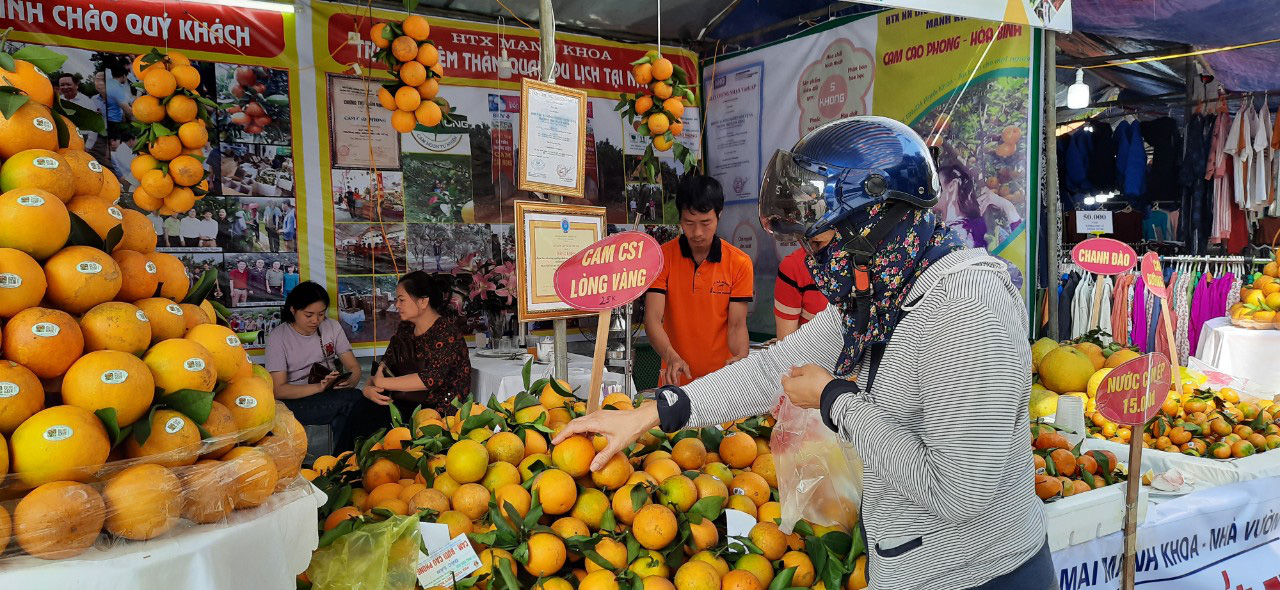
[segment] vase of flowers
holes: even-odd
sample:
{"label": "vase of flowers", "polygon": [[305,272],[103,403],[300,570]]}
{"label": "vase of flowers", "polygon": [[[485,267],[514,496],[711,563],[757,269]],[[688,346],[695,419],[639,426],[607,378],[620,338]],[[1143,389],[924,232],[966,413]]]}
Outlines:
{"label": "vase of flowers", "polygon": [[462,314],[470,318],[483,319],[483,326],[472,326],[488,332],[491,340],[496,341],[510,328],[511,318],[515,312],[514,262],[499,263],[474,252],[463,257],[452,271],[454,277],[455,293],[462,297]]}

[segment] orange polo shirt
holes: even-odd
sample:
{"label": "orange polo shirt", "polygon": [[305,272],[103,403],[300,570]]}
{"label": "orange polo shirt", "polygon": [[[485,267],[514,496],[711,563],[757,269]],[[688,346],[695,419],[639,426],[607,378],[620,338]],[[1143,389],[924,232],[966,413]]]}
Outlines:
{"label": "orange polo shirt", "polygon": [[753,266],[750,257],[741,250],[715,237],[706,260],[696,265],[686,238],[682,236],[663,245],[664,267],[649,291],[666,294],[663,327],[676,351],[688,364],[695,379],[720,369],[733,355],[728,346],[728,310],[730,302],[750,302],[753,297]]}

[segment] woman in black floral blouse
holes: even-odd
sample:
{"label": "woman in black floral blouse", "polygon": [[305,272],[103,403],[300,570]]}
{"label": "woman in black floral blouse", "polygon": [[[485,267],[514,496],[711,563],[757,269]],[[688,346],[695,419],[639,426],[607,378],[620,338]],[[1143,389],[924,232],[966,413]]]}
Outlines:
{"label": "woman in black floral blouse", "polygon": [[380,365],[375,369],[363,390],[365,400],[355,408],[356,436],[364,436],[390,425],[390,414],[384,407],[394,403],[406,422],[411,421],[411,413],[416,407],[431,408],[443,414],[451,412],[453,400],[469,395],[471,387],[471,369],[467,346],[456,317],[449,308],[451,290],[448,275],[430,275],[419,270],[405,275],[396,288],[396,305],[401,321],[396,332],[391,338]]}

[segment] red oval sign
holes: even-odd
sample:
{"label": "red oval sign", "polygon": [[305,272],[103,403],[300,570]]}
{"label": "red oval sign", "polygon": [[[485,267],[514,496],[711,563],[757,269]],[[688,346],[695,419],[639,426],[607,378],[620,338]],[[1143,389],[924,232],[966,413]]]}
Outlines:
{"label": "red oval sign", "polygon": [[661,248],[657,241],[646,233],[630,231],[609,236],[582,250],[561,264],[554,274],[553,281],[557,295],[567,304],[575,309],[597,311],[616,308],[631,302],[644,293],[657,278],[662,269],[663,259]]}
{"label": "red oval sign", "polygon": [[1161,353],[1151,353],[1127,362],[1109,372],[1099,385],[1097,396],[1097,410],[1107,419],[1118,424],[1134,426],[1143,424],[1158,412],[1168,395],[1172,384],[1172,366],[1170,360]]}
{"label": "red oval sign", "polygon": [[1147,252],[1142,258],[1140,271],[1145,284],[1145,288],[1159,298],[1164,299],[1168,297],[1168,291],[1164,281],[1163,273],[1158,255],[1154,252]]}
{"label": "red oval sign", "polygon": [[1115,275],[1132,269],[1137,265],[1138,259],[1137,255],[1133,248],[1122,242],[1108,238],[1091,238],[1083,241],[1075,246],[1072,251],[1072,261],[1086,271],[1103,275]]}

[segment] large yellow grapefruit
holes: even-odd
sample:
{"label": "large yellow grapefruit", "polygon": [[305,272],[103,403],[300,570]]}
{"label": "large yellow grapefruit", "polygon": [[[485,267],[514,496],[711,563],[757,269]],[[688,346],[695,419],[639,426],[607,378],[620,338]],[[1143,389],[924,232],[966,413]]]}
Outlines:
{"label": "large yellow grapefruit", "polygon": [[1085,391],[1089,380],[1095,371],[1094,365],[1089,356],[1078,349],[1064,346],[1047,353],[1043,358],[1040,364],[1039,371],[1041,382],[1046,388],[1060,394],[1064,393]]}
{"label": "large yellow grapefruit", "polygon": [[225,406],[231,411],[242,441],[255,442],[265,436],[275,422],[275,401],[271,386],[254,376],[242,376],[234,379],[217,393],[215,400]]}
{"label": "large yellow grapefruit", "polygon": [[6,192],[17,189],[37,189],[49,192],[64,202],[71,200],[75,193],[75,180],[65,160],[57,152],[47,149],[28,149],[8,157],[0,168],[0,189]]}
{"label": "large yellow grapefruit", "polygon": [[9,158],[20,152],[32,149],[58,150],[57,134],[50,109],[42,105],[29,102],[14,112],[12,117],[6,117],[0,112],[0,158]]}
{"label": "large yellow grapefruit", "polygon": [[125,442],[126,456],[132,459],[144,459],[148,462],[168,467],[179,467],[195,463],[200,449],[201,437],[195,422],[190,418],[176,411],[167,409],[158,409],[151,417],[149,435],[143,443],[139,444],[135,435],[129,436]]}
{"label": "large yellow grapefruit", "polygon": [[133,423],[144,416],[151,405],[154,397],[155,384],[151,373],[146,364],[133,354],[111,350],[100,350],[83,355],[68,370],[64,377],[62,387],[62,398],[64,403],[81,408],[91,413],[107,408],[114,408],[118,426],[123,427]]}
{"label": "large yellow grapefruit", "polygon": [[35,486],[50,482],[62,480],[88,481],[106,461],[111,447],[107,432],[97,417],[82,408],[63,405],[45,409],[32,416],[15,430],[10,440],[13,472],[27,485]]}
{"label": "large yellow grapefruit", "polygon": [[249,362],[240,340],[230,328],[215,324],[201,324],[191,327],[184,337],[201,344],[210,352],[213,357],[219,381],[226,382],[250,369],[246,366]]}

